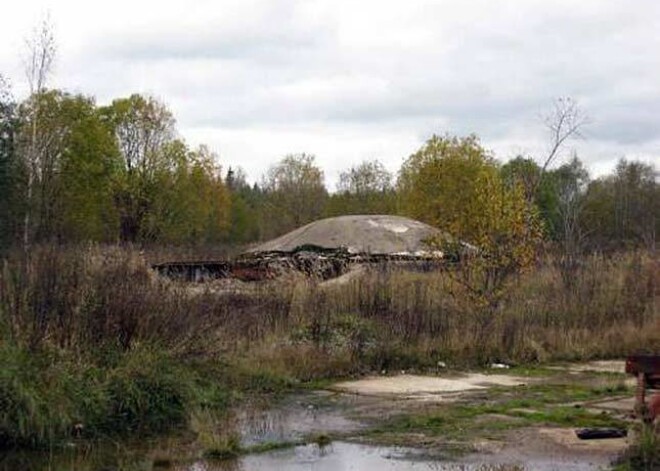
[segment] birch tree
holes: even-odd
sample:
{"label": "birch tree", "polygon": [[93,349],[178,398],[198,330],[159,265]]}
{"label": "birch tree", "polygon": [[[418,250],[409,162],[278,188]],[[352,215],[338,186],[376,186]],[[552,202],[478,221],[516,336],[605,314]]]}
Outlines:
{"label": "birch tree", "polygon": [[48,80],[51,74],[56,52],[56,46],[52,24],[49,18],[45,18],[26,42],[25,72],[29,88],[31,106],[28,107],[29,123],[28,135],[24,139],[23,157],[27,175],[26,190],[26,205],[23,222],[23,245],[25,252],[29,250],[30,242],[31,224],[34,202],[34,182],[39,176],[43,161],[43,147],[39,135],[40,96],[46,91]]}
{"label": "birch tree", "polygon": [[324,184],[324,175],[322,170],[316,165],[315,156],[303,153],[287,155],[277,164],[271,167],[264,179],[263,187],[268,195],[268,216],[267,225],[273,231],[272,235],[277,235],[293,229],[319,218],[322,214],[327,198],[327,191]]}

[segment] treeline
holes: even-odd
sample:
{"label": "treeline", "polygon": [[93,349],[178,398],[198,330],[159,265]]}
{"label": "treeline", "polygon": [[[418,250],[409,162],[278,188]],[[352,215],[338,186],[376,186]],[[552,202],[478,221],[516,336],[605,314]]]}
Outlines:
{"label": "treeline", "polygon": [[336,192],[329,192],[325,184],[323,171],[309,154],[288,155],[271,167],[258,183],[249,184],[243,170],[228,168],[224,181],[230,198],[227,242],[242,244],[268,239],[320,218],[349,214],[399,214],[420,219],[474,243],[493,228],[484,227],[487,218],[501,218],[503,207],[517,208],[520,213],[531,211],[538,220],[544,239],[568,250],[612,250],[637,247],[653,248],[660,228],[660,188],[656,166],[622,158],[610,174],[592,180],[582,161],[575,154],[568,162],[545,172],[533,157],[520,156],[504,164],[499,163],[480,143],[477,137],[433,136],[392,175],[379,160],[363,161],[341,172]]}
{"label": "treeline", "polygon": [[153,98],[134,95],[128,98],[115,100],[108,106],[97,106],[92,98],[54,90],[34,95],[20,104],[5,100],[0,107],[0,205],[3,243],[58,241],[62,242],[87,240],[108,242],[125,241],[135,242],[217,240],[227,232],[229,213],[229,196],[214,155],[206,148],[191,149],[177,137],[174,120],[169,110]]}
{"label": "treeline", "polygon": [[20,244],[81,241],[184,244],[244,244],[271,238],[318,218],[347,214],[402,214],[424,220],[474,243],[483,233],[492,233],[492,223],[513,220],[502,217],[502,212],[527,213],[531,206],[546,239],[562,246],[567,251],[622,248],[632,246],[654,247],[660,212],[660,193],[655,166],[622,159],[612,174],[593,180],[577,156],[554,170],[545,170],[530,157],[519,157],[502,165],[472,136],[463,138],[433,136],[419,151],[409,157],[395,176],[376,160],[362,162],[340,173],[337,192],[329,192],[313,154],[288,155],[267,170],[258,183],[249,184],[242,169],[220,168],[218,156],[203,146],[192,150],[179,136],[171,110],[153,97],[138,95],[113,100],[108,106],[98,106],[93,98],[57,90],[44,90],[19,103],[4,92],[0,98],[0,240],[4,247]]}

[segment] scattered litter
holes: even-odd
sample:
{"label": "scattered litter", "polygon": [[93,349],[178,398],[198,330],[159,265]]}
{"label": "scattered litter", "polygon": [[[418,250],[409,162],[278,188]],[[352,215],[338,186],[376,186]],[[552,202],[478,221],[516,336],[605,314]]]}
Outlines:
{"label": "scattered litter", "polygon": [[575,431],[576,435],[583,440],[597,439],[601,439],[622,438],[627,437],[627,430],[623,428],[583,428]]}
{"label": "scattered litter", "polygon": [[509,369],[510,367],[509,365],[502,363],[492,363],[490,366],[491,369]]}

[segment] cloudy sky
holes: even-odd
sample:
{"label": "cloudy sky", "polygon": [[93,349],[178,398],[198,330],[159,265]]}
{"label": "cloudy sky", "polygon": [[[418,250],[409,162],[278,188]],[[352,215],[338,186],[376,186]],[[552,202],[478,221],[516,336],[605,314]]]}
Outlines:
{"label": "cloudy sky", "polygon": [[660,1],[546,0],[407,0],[403,1],[369,0],[264,0],[114,1],[20,0],[4,4],[0,43],[0,73],[10,78],[17,96],[25,91],[21,60],[25,37],[48,11],[54,25],[59,50],[52,85],[97,97],[99,104],[135,92],[152,94],[168,104],[176,116],[181,136],[191,144],[208,143],[219,155],[222,166],[242,166],[253,180],[286,153],[315,153],[331,187],[341,170],[365,159],[380,159],[393,171],[432,134],[475,134],[503,161],[523,152],[541,158],[549,142],[541,119],[558,96],[573,96],[590,119],[581,139],[570,143],[563,157],[575,149],[595,176],[608,172],[623,155],[651,163],[660,161]]}

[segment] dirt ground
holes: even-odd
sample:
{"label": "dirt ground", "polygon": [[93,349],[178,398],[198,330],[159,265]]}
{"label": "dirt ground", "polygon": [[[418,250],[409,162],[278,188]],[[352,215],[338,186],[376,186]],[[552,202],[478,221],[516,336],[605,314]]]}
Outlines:
{"label": "dirt ground", "polygon": [[579,373],[584,372],[618,373],[624,373],[625,369],[625,360],[602,360],[600,361],[595,361],[565,365],[555,366],[549,367],[561,370],[566,370]]}
{"label": "dirt ground", "polygon": [[518,429],[508,434],[505,441],[497,443],[489,442],[482,452],[469,454],[461,458],[468,466],[472,463],[494,463],[506,465],[517,465],[525,469],[551,469],[555,470],[568,469],[608,469],[614,459],[626,450],[630,442],[629,438],[621,438],[602,440],[580,440],[575,434],[572,428],[538,427]]}
{"label": "dirt ground", "polygon": [[533,370],[512,370],[492,372],[446,373],[435,375],[415,375],[377,376],[337,383],[329,387],[338,403],[351,400],[344,407],[348,413],[371,424],[375,433],[361,433],[347,437],[359,442],[458,451],[460,461],[469,466],[475,463],[548,463],[541,469],[562,469],[561,463],[572,469],[594,469],[605,468],[630,445],[631,438],[580,440],[575,433],[579,428],[600,426],[627,428],[633,436],[636,422],[631,418],[634,389],[625,374],[623,361],[599,361],[587,363],[556,365]]}

